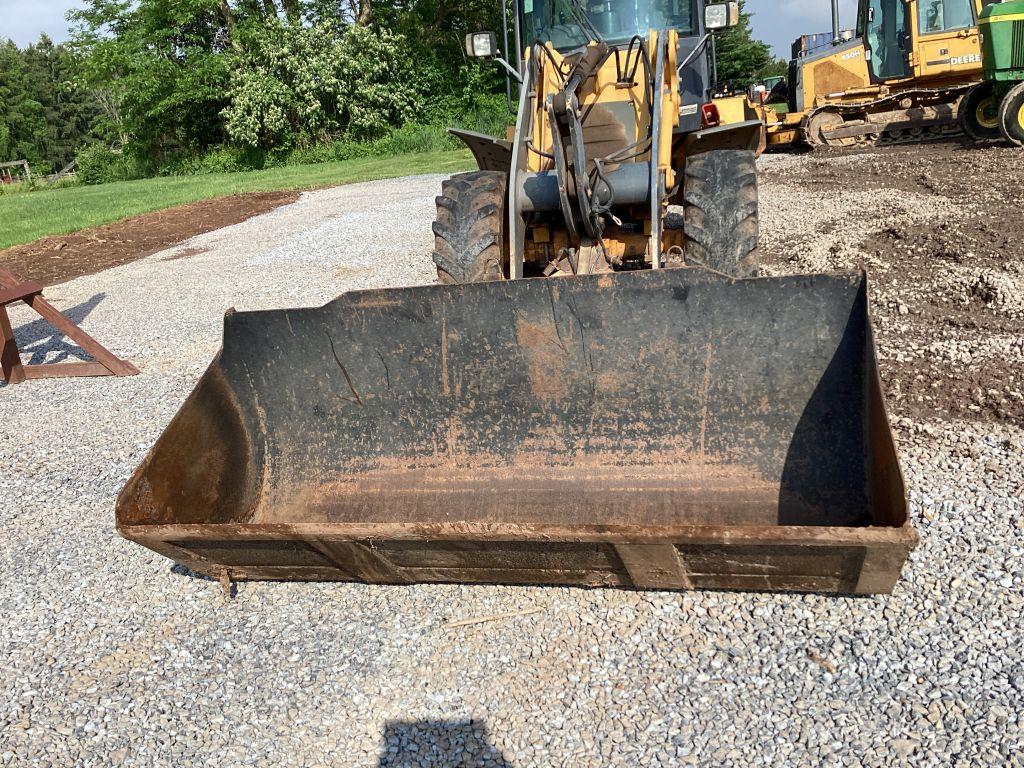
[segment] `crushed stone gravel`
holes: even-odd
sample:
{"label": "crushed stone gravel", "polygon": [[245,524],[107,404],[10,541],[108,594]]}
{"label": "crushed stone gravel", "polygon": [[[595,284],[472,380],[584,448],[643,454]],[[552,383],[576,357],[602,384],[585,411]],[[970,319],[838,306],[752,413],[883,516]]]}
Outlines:
{"label": "crushed stone gravel", "polygon": [[[220,346],[222,311],[322,304],[344,290],[433,282],[430,223],[441,176],[358,184],[305,194],[295,203],[132,263],[56,286],[47,296],[92,334],[143,370],[136,378],[37,381],[0,389],[0,695],[0,766],[536,766],[1021,765],[1024,689],[1024,429],[1011,421],[983,422],[897,413],[894,419],[915,525],[923,536],[892,596],[852,598],[791,594],[642,592],[551,587],[243,583],[230,601],[215,582],[195,577],[159,555],[120,539],[113,530],[113,502],[119,490]],[[828,266],[882,225],[862,220],[865,207],[890,204],[893,190],[835,190],[812,204],[785,180],[785,174],[853,169],[848,158],[765,157],[762,193],[769,271],[785,271],[789,243],[802,243],[794,268]],[[14,310],[18,337],[37,359],[77,359],[75,350],[48,336],[30,314]],[[945,201],[920,192],[887,209],[907,226],[942,211]],[[882,296],[882,347],[899,333],[897,299]],[[1022,354],[1012,335],[990,339],[987,355]],[[506,614],[510,618],[468,625],[461,620]],[[954,346],[926,354],[961,355]]]}

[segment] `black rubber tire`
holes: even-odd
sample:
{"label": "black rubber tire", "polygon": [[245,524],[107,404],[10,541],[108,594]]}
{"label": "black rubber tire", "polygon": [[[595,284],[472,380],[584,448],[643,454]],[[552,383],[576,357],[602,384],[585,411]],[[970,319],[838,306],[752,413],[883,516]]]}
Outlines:
{"label": "black rubber tire", "polygon": [[1001,137],[1001,133],[998,120],[998,101],[992,82],[983,82],[970,89],[961,99],[958,109],[958,123],[960,128],[967,136],[975,141],[988,141],[997,140]]}
{"label": "black rubber tire", "polygon": [[689,156],[685,162],[683,186],[685,261],[690,264],[697,263],[734,277],[748,277],[756,275],[760,254],[758,244],[758,195],[755,153],[749,150],[720,149]]}
{"label": "black rubber tire", "polygon": [[436,198],[437,216],[432,226],[435,237],[434,258],[440,283],[459,284],[500,280],[505,278],[508,260],[504,234],[505,226],[507,173],[492,171],[476,171],[455,175],[443,182],[441,195]]}
{"label": "black rubber tire", "polygon": [[1003,137],[1018,146],[1024,146],[1024,81],[1013,87],[1003,98],[999,109],[999,121]]}

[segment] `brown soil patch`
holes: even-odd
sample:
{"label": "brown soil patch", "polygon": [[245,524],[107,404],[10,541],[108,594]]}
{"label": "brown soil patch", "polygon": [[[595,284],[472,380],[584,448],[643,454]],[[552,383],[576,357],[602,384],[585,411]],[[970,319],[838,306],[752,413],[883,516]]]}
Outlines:
{"label": "brown soil patch", "polygon": [[[300,194],[294,190],[235,195],[207,200],[149,213],[65,235],[47,237],[0,252],[0,263],[22,279],[51,285],[140,259],[200,234],[241,222],[251,217],[295,201]],[[192,248],[175,255],[180,258],[200,252]]]}
{"label": "brown soil patch", "polygon": [[[838,189],[877,192],[877,208],[849,212],[849,216],[869,221],[877,228],[857,246],[869,275],[880,371],[891,415],[926,419],[959,419],[975,421],[1003,421],[1024,426],[1024,285],[1024,155],[1020,150],[997,147],[982,148],[952,142],[928,145],[897,147],[860,153],[855,158],[826,154],[772,174],[761,194],[770,193],[771,181],[799,185],[807,190],[809,201]],[[904,193],[937,197],[942,203],[943,215],[931,222],[907,226],[887,214]],[[775,263],[784,264],[785,247],[769,256]],[[793,237],[807,236],[799,222],[793,222]]]}

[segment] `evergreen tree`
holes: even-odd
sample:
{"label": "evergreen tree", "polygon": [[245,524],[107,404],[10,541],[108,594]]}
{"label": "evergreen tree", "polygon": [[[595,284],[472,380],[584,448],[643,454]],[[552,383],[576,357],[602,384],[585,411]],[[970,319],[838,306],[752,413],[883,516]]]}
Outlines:
{"label": "evergreen tree", "polygon": [[755,79],[757,75],[770,66],[774,60],[769,45],[754,38],[752,34],[751,22],[752,14],[746,11],[744,0],[740,0],[740,20],[738,25],[722,33],[716,38],[717,72],[719,83],[728,83],[738,88],[744,87]]}
{"label": "evergreen tree", "polygon": [[31,92],[42,108],[46,129],[37,139],[37,145],[48,161],[61,168],[73,158],[77,149],[91,136],[99,114],[99,107],[93,94],[76,81],[78,63],[75,56],[64,46],[55,44],[44,34],[37,43],[28,47],[23,53],[25,75]]}
{"label": "evergreen tree", "polygon": [[0,43],[0,161],[24,159],[35,165],[42,165],[46,160],[45,149],[40,140],[46,133],[45,115],[43,106],[34,96],[25,68],[23,54],[14,43],[8,40]]}

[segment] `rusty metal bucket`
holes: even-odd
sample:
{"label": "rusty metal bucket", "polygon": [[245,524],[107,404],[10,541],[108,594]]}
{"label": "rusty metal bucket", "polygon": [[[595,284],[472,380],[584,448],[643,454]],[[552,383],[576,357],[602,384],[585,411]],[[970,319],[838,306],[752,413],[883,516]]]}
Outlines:
{"label": "rusty metal bucket", "polygon": [[323,307],[226,314],[223,350],[123,490],[116,506],[119,532],[201,573],[238,578],[361,580],[394,583],[449,581],[805,590],[860,593],[890,591],[917,536],[908,523],[904,488],[878,382],[863,273],[732,280],[696,268],[346,293]]}

